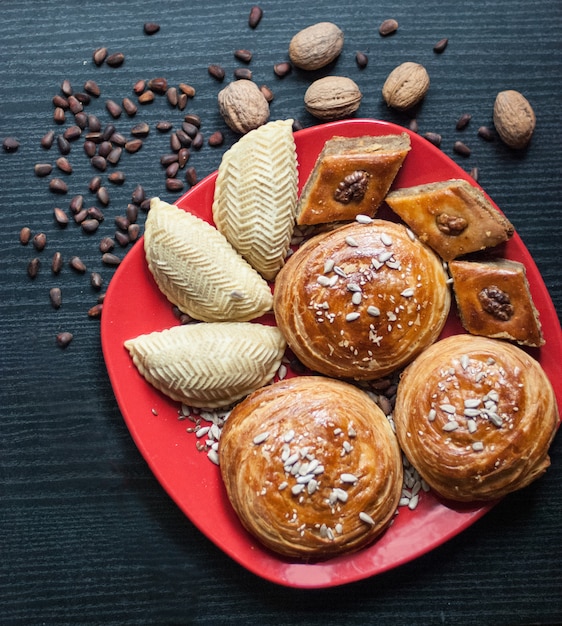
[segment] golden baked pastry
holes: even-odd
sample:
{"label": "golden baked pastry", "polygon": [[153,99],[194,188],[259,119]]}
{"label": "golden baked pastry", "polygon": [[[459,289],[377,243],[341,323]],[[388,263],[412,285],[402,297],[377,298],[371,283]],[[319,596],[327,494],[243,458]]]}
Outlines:
{"label": "golden baked pastry", "polygon": [[548,449],[555,434],[559,419],[556,401],[551,384],[539,363],[519,347],[505,341],[462,334],[443,339],[427,349],[406,369],[399,383],[394,416],[396,431],[402,450],[425,481],[442,497],[459,501],[484,501],[499,498],[530,483],[541,475],[549,465]]}
{"label": "golden baked pastry", "polygon": [[304,187],[297,208],[297,224],[308,225],[339,221],[352,221],[359,213],[373,217],[390,188],[410,149],[410,137],[405,133],[397,135],[351,137],[334,137],[326,142]]}
{"label": "golden baked pastry", "polygon": [[449,270],[453,280],[454,291],[460,318],[464,328],[472,334],[504,339],[513,340],[522,345],[538,347],[544,344],[538,311],[534,305],[526,276],[525,266],[518,262],[505,259],[485,261],[450,261]]}
{"label": "golden baked pastry", "polygon": [[141,375],[152,385],[170,398],[191,406],[209,408],[228,406],[272,380],[281,363],[286,345],[281,333],[276,327],[247,322],[221,322],[182,325],[161,331],[157,331],[128,340],[124,344]]}
{"label": "golden baked pastry", "polygon": [[167,298],[181,310],[195,319],[208,322],[219,321],[246,321],[259,317],[272,309],[272,296],[270,287],[260,274],[238,254],[222,234],[206,222],[190,213],[153,197],[145,225],[144,250],[149,269],[158,287]]}
{"label": "golden baked pastry", "polygon": [[403,225],[384,220],[375,219],[367,223],[356,222],[311,238],[295,252],[278,275],[274,292],[274,311],[278,325],[296,356],[309,368],[328,376],[361,380],[380,378],[403,366],[438,338],[449,313],[451,297],[443,264],[436,254],[412,235]]}
{"label": "golden baked pastry", "polygon": [[514,229],[510,222],[488,201],[483,192],[466,181],[458,178],[444,181],[395,190],[388,194],[385,201],[423,241],[431,247],[445,260],[450,260],[469,253],[496,246],[506,241],[513,235]]}
{"label": "golden baked pastry", "polygon": [[321,559],[357,550],[369,544],[385,530],[395,514],[402,487],[402,457],[396,438],[383,412],[366,393],[347,383],[319,376],[304,376],[284,380],[260,389],[235,407],[223,428],[219,449],[220,469],[229,499],[245,528],[270,549],[287,556],[308,559]]}
{"label": "golden baked pastry", "polygon": [[212,209],[214,222],[217,228],[240,254],[267,280],[272,280],[284,263],[289,247],[295,223],[298,179],[296,150],[292,128],[293,119],[270,122],[244,135],[224,154],[218,169]]}

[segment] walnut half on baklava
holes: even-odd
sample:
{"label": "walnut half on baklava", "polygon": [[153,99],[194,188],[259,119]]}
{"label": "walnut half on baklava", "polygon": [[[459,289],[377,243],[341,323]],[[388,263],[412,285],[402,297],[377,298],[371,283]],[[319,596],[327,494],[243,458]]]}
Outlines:
{"label": "walnut half on baklava", "polygon": [[373,217],[388,192],[410,149],[410,137],[405,133],[398,135],[347,137],[334,137],[326,142],[304,187],[297,208],[297,224],[302,225],[310,225],[354,220],[359,213]]}
{"label": "walnut half on baklava", "polygon": [[523,345],[538,347],[544,344],[538,313],[531,296],[524,265],[515,261],[504,259],[484,261],[450,261],[449,270],[453,280],[454,291],[460,318],[465,329],[472,334],[511,340]]}

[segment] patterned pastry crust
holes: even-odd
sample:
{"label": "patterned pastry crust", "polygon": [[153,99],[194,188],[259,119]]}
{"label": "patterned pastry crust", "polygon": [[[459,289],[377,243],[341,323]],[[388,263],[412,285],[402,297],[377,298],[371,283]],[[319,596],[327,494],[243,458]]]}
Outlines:
{"label": "patterned pastry crust", "polygon": [[482,192],[465,180],[453,179],[444,181],[395,190],[388,194],[385,201],[423,241],[431,247],[445,260],[450,260],[466,254],[494,247],[508,240],[515,233],[512,224],[490,203]]}
{"label": "patterned pastry crust", "polygon": [[445,498],[460,501],[492,500],[526,486],[541,475],[549,465],[548,449],[555,434],[559,419],[557,406],[551,384],[538,362],[517,346],[504,341],[463,334],[450,337],[436,343],[421,354],[405,371],[399,384],[394,416],[397,435],[401,446],[408,459],[430,486]]}
{"label": "patterned pastry crust", "polygon": [[526,275],[525,266],[519,262],[503,259],[478,262],[472,261],[450,261],[448,270],[452,276],[455,296],[461,321],[465,329],[472,334],[497,338],[513,340],[522,345],[538,347],[544,344],[538,312],[532,300]]}
{"label": "patterned pastry crust", "polygon": [[451,300],[446,274],[442,262],[434,252],[418,240],[401,224],[376,219],[366,224],[356,222],[312,238],[295,252],[278,275],[274,293],[274,310],[277,322],[294,354],[309,368],[328,376],[360,380],[380,378],[400,368],[437,339],[447,319]]}
{"label": "patterned pastry crust", "polygon": [[224,236],[208,223],[181,209],[154,197],[145,225],[144,246],[147,263],[158,287],[171,302],[195,319],[208,322],[217,321],[246,321],[259,317],[272,309],[272,294],[268,284],[234,249]]}
{"label": "patterned pastry crust", "polygon": [[304,187],[297,208],[297,223],[302,226],[341,221],[352,221],[359,213],[373,217],[389,190],[410,149],[410,138],[405,132],[400,135],[368,136],[354,138],[334,137],[326,142]]}
{"label": "patterned pastry crust", "polygon": [[259,390],[234,407],[223,429],[219,450],[220,468],[229,498],[243,525],[270,549],[289,557],[320,559],[357,550],[367,545],[383,532],[395,514],[402,487],[402,459],[396,438],[385,415],[366,393],[349,384],[318,376],[305,376],[277,382]]}
{"label": "patterned pastry crust", "polygon": [[267,280],[273,280],[285,261],[295,223],[297,196],[297,159],[292,127],[293,119],[270,122],[244,135],[224,154],[218,170],[213,203],[213,218],[217,228],[240,254]]}
{"label": "patterned pastry crust", "polygon": [[225,407],[249,394],[272,380],[281,363],[286,345],[281,333],[276,327],[246,322],[223,322],[219,323],[201,323],[184,325],[136,337],[124,343],[141,375],[153,386],[172,399],[191,406],[208,408]]}

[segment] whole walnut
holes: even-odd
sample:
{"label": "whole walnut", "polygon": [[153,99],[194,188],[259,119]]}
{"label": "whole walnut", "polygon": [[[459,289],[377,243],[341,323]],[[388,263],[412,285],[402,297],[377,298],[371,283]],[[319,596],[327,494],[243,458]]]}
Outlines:
{"label": "whole walnut", "polygon": [[498,93],[494,104],[493,117],[494,125],[498,134],[503,142],[510,147],[516,149],[521,149],[526,147],[532,136],[535,128],[536,120],[534,112],[529,102],[520,92],[513,90],[507,90]]}
{"label": "whole walnut", "polygon": [[257,85],[252,80],[240,79],[231,83],[219,92],[218,97],[219,110],[228,126],[234,131],[243,134],[261,126],[268,121],[270,114],[269,103]]}
{"label": "whole walnut", "polygon": [[383,86],[382,93],[384,99],[388,106],[400,110],[406,110],[416,105],[425,97],[430,85],[430,81],[429,76],[425,67],[418,63],[412,62],[404,62],[393,70],[388,76]]}
{"label": "whole walnut", "polygon": [[306,70],[315,70],[326,66],[338,57],[342,51],[344,40],[344,33],[337,25],[330,22],[319,22],[300,31],[291,38],[289,49],[289,58],[296,67]]}

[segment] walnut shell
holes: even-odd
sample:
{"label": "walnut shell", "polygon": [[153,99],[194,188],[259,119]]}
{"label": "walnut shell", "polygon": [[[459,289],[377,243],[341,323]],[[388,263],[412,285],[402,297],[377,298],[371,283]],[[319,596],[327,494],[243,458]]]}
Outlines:
{"label": "walnut shell", "polygon": [[231,83],[219,92],[218,97],[219,110],[226,123],[233,131],[244,134],[264,124],[268,121],[270,113],[269,104],[258,86],[250,80],[240,79]]}
{"label": "walnut shell", "polygon": [[521,149],[527,146],[533,134],[536,122],[535,114],[528,100],[520,93],[514,90],[507,90],[498,93],[494,104],[493,117],[494,124],[499,136],[504,143],[510,147],[516,149]]}
{"label": "walnut shell", "polygon": [[420,64],[413,62],[404,62],[393,70],[388,76],[382,88],[382,94],[387,105],[399,110],[405,110],[410,108],[417,104],[425,97],[430,85],[430,81],[429,76],[425,68]]}
{"label": "walnut shell", "polygon": [[319,119],[327,121],[341,119],[351,116],[360,106],[362,94],[356,83],[347,77],[333,76],[327,76],[313,82],[306,91],[304,98],[305,107],[309,113]]}
{"label": "walnut shell", "polygon": [[294,66],[304,70],[315,70],[324,67],[337,58],[342,51],[344,40],[344,33],[337,25],[330,22],[319,22],[300,31],[291,39],[289,46],[289,57]]}

